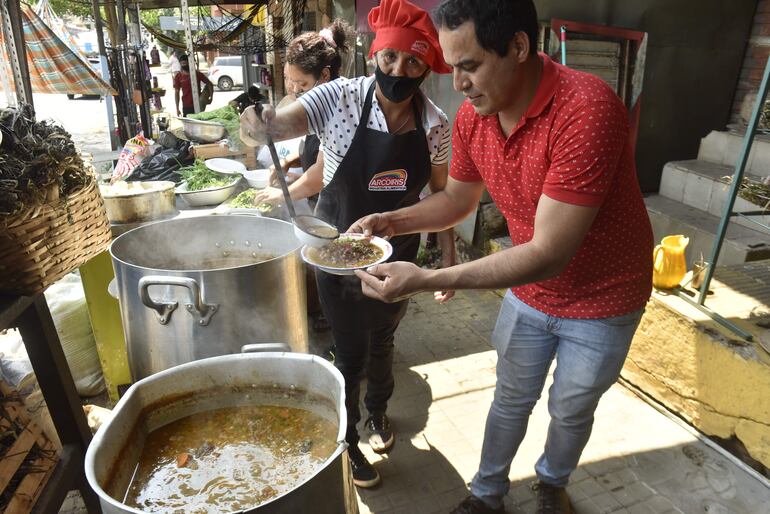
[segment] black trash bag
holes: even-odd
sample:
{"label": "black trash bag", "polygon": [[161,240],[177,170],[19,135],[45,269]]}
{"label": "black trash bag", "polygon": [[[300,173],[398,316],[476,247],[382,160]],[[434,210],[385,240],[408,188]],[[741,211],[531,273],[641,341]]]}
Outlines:
{"label": "black trash bag", "polygon": [[169,149],[173,148],[176,149],[180,149],[184,145],[190,142],[181,139],[176,136],[172,133],[167,131],[162,131],[156,140],[157,143],[165,148]]}
{"label": "black trash bag", "polygon": [[190,142],[182,140],[167,132],[162,132],[158,139],[160,146],[151,156],[145,157],[139,165],[135,167],[126,178],[127,181],[157,181],[164,180],[171,181],[177,184],[181,183],[183,179],[177,171],[182,167],[190,165],[195,161],[190,151]]}

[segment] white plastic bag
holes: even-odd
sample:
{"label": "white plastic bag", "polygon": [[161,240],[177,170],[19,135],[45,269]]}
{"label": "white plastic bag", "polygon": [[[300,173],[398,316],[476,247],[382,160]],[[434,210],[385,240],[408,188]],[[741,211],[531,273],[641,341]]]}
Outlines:
{"label": "white plastic bag", "polygon": [[100,394],[105,388],[103,375],[97,352],[82,284],[79,275],[71,273],[52,285],[46,290],[45,295],[68,364],[74,380],[77,391],[80,396],[94,396]]}

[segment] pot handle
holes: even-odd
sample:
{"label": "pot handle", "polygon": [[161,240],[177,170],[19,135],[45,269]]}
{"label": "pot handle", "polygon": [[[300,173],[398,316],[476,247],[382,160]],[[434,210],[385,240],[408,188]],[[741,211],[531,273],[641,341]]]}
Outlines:
{"label": "pot handle", "polygon": [[241,346],[241,353],[273,352],[291,352],[289,345],[285,343],[259,343],[255,344],[249,344]]}
{"label": "pot handle", "polygon": [[117,300],[119,300],[119,296],[117,287],[117,283],[115,278],[113,278],[109,283],[107,288],[108,294]]}
{"label": "pot handle", "polygon": [[152,299],[149,294],[149,287],[153,285],[166,285],[186,287],[190,292],[192,299],[192,303],[185,304],[188,311],[197,310],[200,316],[198,324],[202,326],[208,325],[213,315],[218,309],[218,304],[210,304],[206,303],[202,296],[200,286],[195,279],[187,277],[153,276],[145,276],[140,279],[138,285],[139,291],[139,295],[144,305],[155,310],[157,313],[159,322],[164,325],[170,320],[171,313],[178,307],[178,302],[157,302]]}

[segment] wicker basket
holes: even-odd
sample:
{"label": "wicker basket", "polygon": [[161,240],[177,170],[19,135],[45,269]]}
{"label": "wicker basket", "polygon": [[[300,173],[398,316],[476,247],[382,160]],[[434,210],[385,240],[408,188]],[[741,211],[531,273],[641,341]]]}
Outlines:
{"label": "wicker basket", "polygon": [[58,200],[0,220],[0,293],[22,295],[36,294],[107,248],[111,239],[110,228],[103,201],[95,181],[91,181],[87,186],[63,200]]}

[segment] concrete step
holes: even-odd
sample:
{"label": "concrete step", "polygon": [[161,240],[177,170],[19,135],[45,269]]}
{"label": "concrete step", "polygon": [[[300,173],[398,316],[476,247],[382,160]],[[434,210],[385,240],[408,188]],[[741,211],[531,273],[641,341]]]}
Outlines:
{"label": "concrete step", "polygon": [[[730,186],[722,178],[726,176],[731,176],[734,172],[733,167],[700,160],[671,161],[664,166],[659,193],[665,197],[721,218],[728,195]],[[752,216],[750,220],[740,217],[734,217],[731,222],[770,235],[770,215],[763,216]],[[737,212],[744,212],[760,210],[761,208],[737,196],[733,210]],[[746,178],[755,181],[762,181],[761,177],[747,174]],[[757,223],[765,224],[761,228]]]}
{"label": "concrete step", "polygon": [[[743,144],[744,132],[734,129],[727,131],[713,131],[701,140],[697,159],[704,161],[735,167]],[[762,177],[770,177],[770,135],[760,134],[755,136],[746,170],[749,173]]]}
{"label": "concrete step", "polygon": [[[655,241],[658,242],[667,235],[683,234],[691,239],[686,252],[688,269],[694,260],[699,260],[702,253],[704,260],[709,259],[720,219],[706,212],[661,195],[655,195],[644,198],[652,225]],[[730,265],[770,258],[770,237],[763,233],[731,222],[728,228],[717,265]]]}

